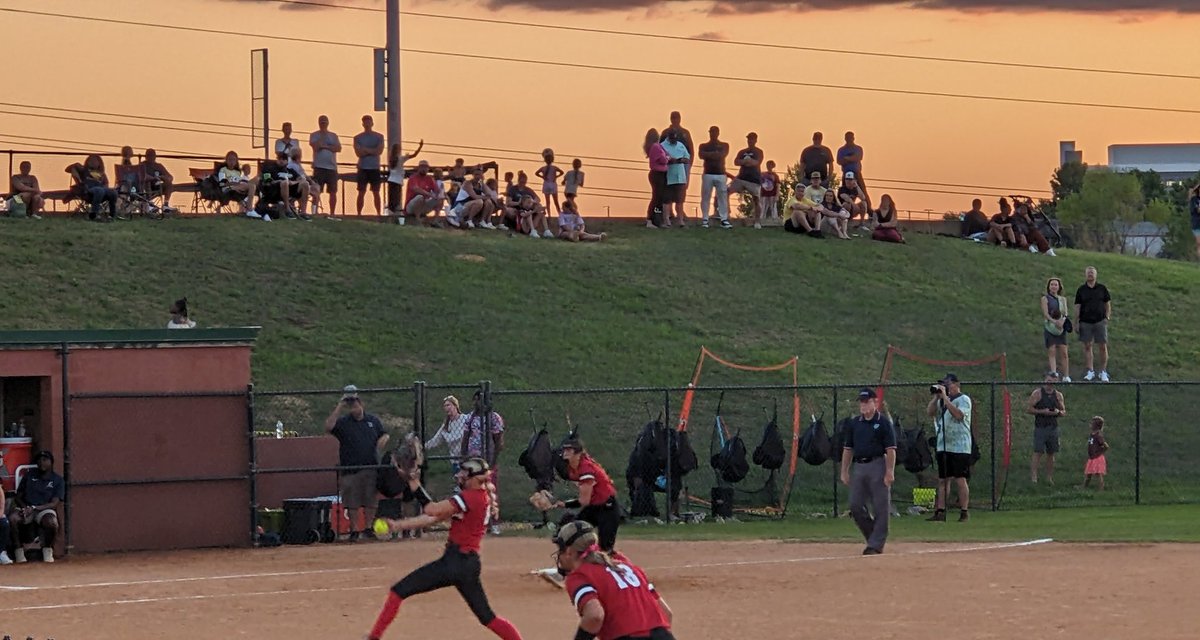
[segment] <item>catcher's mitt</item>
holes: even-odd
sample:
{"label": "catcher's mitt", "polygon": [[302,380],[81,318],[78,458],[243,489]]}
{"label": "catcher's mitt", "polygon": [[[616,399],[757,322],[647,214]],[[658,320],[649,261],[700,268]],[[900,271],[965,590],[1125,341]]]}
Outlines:
{"label": "catcher's mitt", "polygon": [[546,490],[542,490],[534,493],[529,498],[529,502],[540,511],[544,512],[553,508],[555,501],[553,494]]}

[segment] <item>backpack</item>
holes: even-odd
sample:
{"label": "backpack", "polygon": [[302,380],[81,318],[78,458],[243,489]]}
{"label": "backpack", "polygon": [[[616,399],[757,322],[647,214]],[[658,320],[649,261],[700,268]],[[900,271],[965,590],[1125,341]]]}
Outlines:
{"label": "backpack", "polygon": [[699,464],[697,456],[691,444],[688,432],[684,431],[675,431],[673,434],[675,457],[674,461],[681,477],[698,468]]}
{"label": "backpack", "polygon": [[905,452],[901,460],[904,467],[908,472],[918,473],[930,467],[932,463],[932,454],[923,428],[919,427],[902,432],[898,442],[905,442]]}
{"label": "backpack", "polygon": [[549,432],[543,427],[532,436],[527,446],[518,459],[518,464],[525,469],[528,476],[537,483],[538,490],[548,489],[553,485],[555,469],[554,453],[551,446]]}
{"label": "backpack", "polygon": [[893,432],[895,437],[896,447],[896,462],[897,466],[902,466],[909,455],[910,443],[906,440],[900,417],[896,416],[893,420]]}
{"label": "backpack", "polygon": [[801,438],[798,453],[799,457],[809,464],[815,466],[825,463],[830,457],[832,446],[831,441],[821,418],[813,416],[810,425],[805,431]]}
{"label": "backpack", "polygon": [[777,418],[773,417],[764,429],[762,439],[760,443],[753,452],[752,461],[767,470],[776,470],[782,467],[786,454],[781,436],[778,429]]}
{"label": "backpack", "polygon": [[713,455],[710,461],[712,467],[718,472],[721,479],[729,483],[735,483],[744,479],[749,471],[749,465],[746,459],[746,449],[739,431],[725,441],[718,453]]}
{"label": "backpack", "polygon": [[[571,481],[568,475],[569,471],[569,462],[562,457],[563,448],[561,444],[552,450],[553,458],[553,467],[556,474],[564,481],[570,482]],[[571,430],[563,440],[565,442],[574,438],[576,434],[576,430]]]}

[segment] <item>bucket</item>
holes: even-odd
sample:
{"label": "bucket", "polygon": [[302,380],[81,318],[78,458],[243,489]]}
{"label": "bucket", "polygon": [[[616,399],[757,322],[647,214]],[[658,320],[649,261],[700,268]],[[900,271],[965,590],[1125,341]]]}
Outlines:
{"label": "bucket", "polygon": [[15,491],[15,475],[18,467],[31,464],[32,460],[32,438],[25,437],[21,438],[0,438],[0,484],[4,491]]}

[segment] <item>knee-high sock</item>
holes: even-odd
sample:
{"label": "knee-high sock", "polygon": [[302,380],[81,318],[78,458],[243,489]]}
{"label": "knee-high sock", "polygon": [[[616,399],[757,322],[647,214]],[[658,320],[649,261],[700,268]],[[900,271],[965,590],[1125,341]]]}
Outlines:
{"label": "knee-high sock", "polygon": [[369,636],[370,640],[376,640],[380,639],[397,615],[403,599],[394,592],[389,591],[388,597],[383,607],[378,616]]}
{"label": "knee-high sock", "polygon": [[509,621],[501,617],[497,617],[485,626],[502,640],[522,640],[520,633]]}

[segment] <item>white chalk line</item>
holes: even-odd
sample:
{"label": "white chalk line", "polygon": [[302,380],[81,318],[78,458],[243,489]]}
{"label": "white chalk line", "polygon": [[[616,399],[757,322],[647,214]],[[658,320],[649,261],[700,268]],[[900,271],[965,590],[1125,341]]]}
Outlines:
{"label": "white chalk line", "polygon": [[386,588],[379,586],[361,586],[357,587],[281,590],[240,593],[230,593],[199,595],[171,596],[148,598],[122,599],[76,603],[37,605],[15,607],[0,609],[0,612],[13,612],[51,610],[104,606],[156,603],[178,601],[191,601],[228,598],[239,598],[261,596],[271,596],[291,594],[307,594],[367,590],[376,590],[381,592]]}
{"label": "white chalk line", "polygon": [[127,586],[152,585],[219,580],[228,580],[260,578],[359,572],[381,570],[383,566],[278,572],[268,572],[210,576],[187,577],[129,581],[101,582],[48,586],[6,586],[0,585],[0,589],[18,591],[54,590]]}
{"label": "white chalk line", "polygon": [[1053,542],[1052,538],[1043,538],[1028,541],[982,545],[967,547],[936,549],[927,549],[875,556],[850,555],[852,556],[817,556],[797,558],[783,558],[715,563],[701,563],[667,566],[657,566],[645,567],[646,570],[663,570],[709,568],[817,562],[889,557],[894,557],[949,553],[958,553],[997,550],[1033,546]]}

